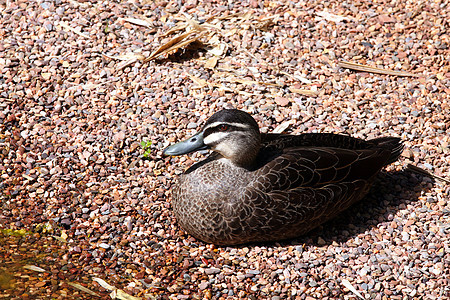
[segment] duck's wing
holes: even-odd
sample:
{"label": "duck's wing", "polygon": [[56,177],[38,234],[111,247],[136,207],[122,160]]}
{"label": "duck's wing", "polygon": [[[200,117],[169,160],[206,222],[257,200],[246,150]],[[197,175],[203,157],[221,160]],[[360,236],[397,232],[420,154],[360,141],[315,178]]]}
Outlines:
{"label": "duck's wing", "polygon": [[316,147],[318,148],[293,148],[277,156],[256,171],[252,183],[247,186],[241,202],[240,213],[240,220],[246,219],[244,228],[236,228],[238,234],[244,231],[250,234],[254,233],[258,240],[268,240],[289,238],[304,234],[324,222],[334,217],[354,203],[360,200],[369,190],[374,177],[384,165],[391,155],[390,151],[382,149],[374,149],[354,150]]}
{"label": "duck's wing", "polygon": [[279,150],[288,149],[292,147],[327,147],[352,150],[374,149],[379,148],[387,150],[391,152],[391,157],[386,163],[390,163],[397,160],[403,150],[403,144],[400,138],[394,137],[386,137],[376,138],[368,141],[352,137],[345,135],[329,133],[307,133],[299,135],[275,134],[269,133],[267,134],[262,134],[261,137],[263,148],[274,150]]}
{"label": "duck's wing", "polygon": [[287,191],[274,191],[270,193],[262,193],[260,190],[251,188],[247,190],[243,204],[247,202],[252,209],[241,209],[240,211],[242,220],[246,220],[242,228],[236,228],[236,239],[244,231],[248,237],[254,235],[254,240],[277,240],[295,237],[306,233],[324,222],[333,218],[353,204],[361,199],[367,193],[369,186],[365,180],[358,180],[351,182],[345,182],[334,184],[330,184],[318,189],[308,188],[298,188]]}
{"label": "duck's wing", "polygon": [[266,192],[284,191],[300,187],[307,188],[319,188],[329,184],[334,184],[359,180],[371,180],[381,169],[391,157],[391,151],[378,148],[372,149],[352,150],[336,148],[312,147],[293,147],[282,151],[274,152],[266,157],[261,167],[254,171],[254,186]]}

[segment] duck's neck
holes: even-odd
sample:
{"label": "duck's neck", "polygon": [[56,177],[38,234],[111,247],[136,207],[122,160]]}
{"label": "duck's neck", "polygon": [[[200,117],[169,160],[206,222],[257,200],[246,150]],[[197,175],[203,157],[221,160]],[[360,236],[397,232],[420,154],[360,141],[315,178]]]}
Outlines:
{"label": "duck's neck", "polygon": [[219,149],[223,151],[218,151],[228,162],[236,166],[241,167],[247,169],[252,169],[255,163],[256,158],[258,155],[260,148],[260,141],[255,141],[254,143],[250,143],[240,144],[242,146],[234,146],[233,148]]}

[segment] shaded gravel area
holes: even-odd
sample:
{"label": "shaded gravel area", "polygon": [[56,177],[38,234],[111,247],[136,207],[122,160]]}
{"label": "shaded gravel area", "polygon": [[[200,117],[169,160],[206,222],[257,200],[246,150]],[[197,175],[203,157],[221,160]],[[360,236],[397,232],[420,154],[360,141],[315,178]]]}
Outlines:
{"label": "shaded gravel area", "polygon": [[[97,277],[135,297],[146,299],[358,299],[355,291],[366,299],[450,299],[449,184],[405,169],[409,162],[443,178],[450,178],[450,75],[449,30],[450,8],[445,1],[328,1],[246,1],[230,4],[225,1],[97,1],[49,1],[8,1],[0,4],[0,299],[109,299],[109,292],[92,279]],[[170,191],[178,174],[203,155],[199,154],[174,158],[162,157],[162,148],[197,131],[209,116],[223,107],[236,107],[251,113],[266,133],[285,123],[289,133],[314,132],[346,133],[356,137],[401,136],[407,147],[400,161],[389,167],[381,176],[369,196],[337,219],[323,225],[304,237],[279,243],[218,247],[195,240],[178,227],[172,213]],[[109,58],[134,53],[146,56],[171,38],[163,35],[187,17],[202,24],[213,17],[222,17],[220,43],[227,46],[213,67],[204,65],[213,55],[198,45],[147,63],[138,62],[120,66],[121,61]],[[338,67],[338,61],[349,61],[379,68],[411,72],[421,77],[402,77],[350,71]],[[291,92],[290,88],[317,91],[317,96],[305,96]],[[148,27],[127,22],[124,18],[144,19]],[[96,297],[70,284],[77,283],[96,293]],[[151,142],[145,158],[141,141]],[[25,264],[36,266],[42,270],[24,268]]]}

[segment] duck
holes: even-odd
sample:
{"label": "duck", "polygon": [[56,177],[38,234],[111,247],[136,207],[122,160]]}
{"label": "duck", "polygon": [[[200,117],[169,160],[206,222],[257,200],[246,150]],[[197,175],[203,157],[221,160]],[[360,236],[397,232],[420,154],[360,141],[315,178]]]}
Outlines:
{"label": "duck", "polygon": [[383,137],[365,140],[341,134],[327,133],[305,133],[297,135],[260,132],[258,124],[249,113],[237,109],[222,109],[211,116],[206,122],[201,131],[189,138],[168,147],[163,151],[163,155],[174,156],[183,155],[202,150],[212,150],[211,154],[203,160],[192,165],[180,176],[172,191],[171,205],[178,224],[188,233],[194,237],[207,243],[226,246],[253,243],[280,241],[300,237],[325,222],[335,217],[355,203],[361,200],[369,191],[377,175],[383,167],[397,161],[403,150],[403,143],[399,137]]}

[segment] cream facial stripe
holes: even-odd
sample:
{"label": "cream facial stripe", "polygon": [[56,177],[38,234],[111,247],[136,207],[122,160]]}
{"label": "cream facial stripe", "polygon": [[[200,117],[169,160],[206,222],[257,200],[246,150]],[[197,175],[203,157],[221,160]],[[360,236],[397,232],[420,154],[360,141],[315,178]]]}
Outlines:
{"label": "cream facial stripe", "polygon": [[225,136],[229,135],[229,132],[214,132],[204,137],[204,144],[208,145],[212,145],[218,142],[224,138]]}
{"label": "cream facial stripe", "polygon": [[204,132],[207,129],[215,127],[219,125],[227,125],[236,127],[245,128],[249,128],[251,127],[247,124],[238,123],[230,122],[215,122],[210,124],[209,124],[204,128]]}

